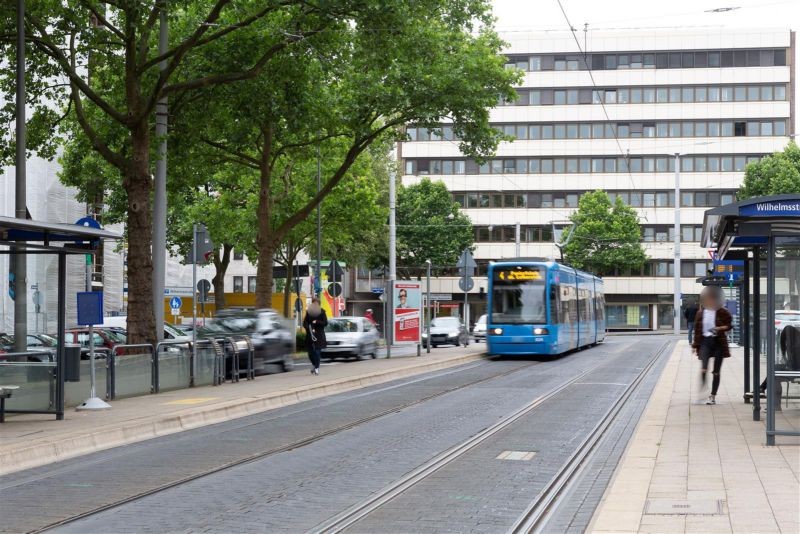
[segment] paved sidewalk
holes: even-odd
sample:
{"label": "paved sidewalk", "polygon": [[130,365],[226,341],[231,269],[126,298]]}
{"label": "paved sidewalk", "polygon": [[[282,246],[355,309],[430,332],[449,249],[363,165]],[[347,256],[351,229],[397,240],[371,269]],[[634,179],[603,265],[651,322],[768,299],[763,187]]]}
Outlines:
{"label": "paved sidewalk", "polygon": [[92,452],[216,423],[308,400],[463,364],[481,359],[485,351],[485,344],[471,344],[466,348],[442,348],[422,357],[408,357],[371,360],[334,365],[323,365],[320,376],[311,375],[306,367],[294,372],[258,377],[251,381],[185,389],[112,401],[110,410],[92,412],[68,410],[63,421],[56,421],[54,416],[32,415],[7,416],[6,423],[0,425],[0,475],[42,465]]}
{"label": "paved sidewalk", "polygon": [[[766,447],[764,422],[752,421],[752,406],[742,402],[743,350],[735,349],[722,368],[722,383],[715,407],[703,404],[708,393],[699,391],[699,363],[686,341],[680,341],[662,375],[636,431],[590,526],[591,532],[792,533],[800,533],[800,438],[778,437],[779,446]],[[776,415],[777,428],[800,428],[800,405],[796,402]]]}

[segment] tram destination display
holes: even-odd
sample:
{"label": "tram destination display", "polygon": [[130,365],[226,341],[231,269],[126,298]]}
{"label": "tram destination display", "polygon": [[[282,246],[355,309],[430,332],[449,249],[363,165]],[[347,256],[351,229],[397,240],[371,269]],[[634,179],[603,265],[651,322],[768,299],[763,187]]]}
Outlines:
{"label": "tram destination display", "polygon": [[541,281],[545,279],[544,272],[545,270],[533,267],[525,267],[521,268],[495,269],[493,278],[495,282],[506,283],[518,283],[534,281]]}

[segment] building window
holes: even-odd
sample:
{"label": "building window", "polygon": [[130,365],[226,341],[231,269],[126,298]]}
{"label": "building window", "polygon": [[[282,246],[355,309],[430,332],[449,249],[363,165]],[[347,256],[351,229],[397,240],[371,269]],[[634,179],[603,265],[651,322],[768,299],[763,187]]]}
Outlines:
{"label": "building window", "polygon": [[235,251],[234,250],[233,259],[239,261],[244,259],[244,257],[243,252]]}
{"label": "building window", "polygon": [[248,293],[254,293],[256,292],[257,282],[257,278],[254,276],[248,276]]}
{"label": "building window", "polygon": [[233,292],[236,293],[242,293],[243,291],[243,277],[241,276],[234,276],[233,279]]}

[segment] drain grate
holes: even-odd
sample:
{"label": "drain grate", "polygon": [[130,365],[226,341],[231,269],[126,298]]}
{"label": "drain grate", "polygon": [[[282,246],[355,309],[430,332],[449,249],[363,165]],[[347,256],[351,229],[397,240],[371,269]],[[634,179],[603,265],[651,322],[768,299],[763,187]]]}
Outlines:
{"label": "drain grate", "polygon": [[723,515],[725,512],[725,501],[721,499],[713,500],[694,500],[690,501],[686,500],[664,499],[649,499],[646,503],[644,511],[644,515]]}
{"label": "drain grate", "polygon": [[532,451],[504,451],[496,457],[496,459],[503,460],[528,461],[532,459],[535,456],[536,452]]}

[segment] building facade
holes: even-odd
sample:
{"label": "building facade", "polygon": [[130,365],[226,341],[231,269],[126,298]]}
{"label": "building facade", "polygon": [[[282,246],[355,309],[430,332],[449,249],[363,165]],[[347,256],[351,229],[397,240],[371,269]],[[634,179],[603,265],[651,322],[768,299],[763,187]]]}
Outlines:
{"label": "building facade", "polygon": [[[427,177],[443,181],[473,222],[479,271],[473,291],[478,296],[486,286],[485,267],[490,261],[514,257],[559,258],[556,242],[583,192],[601,189],[635,207],[639,215],[643,242],[649,261],[637,272],[620,271],[606,277],[607,313],[610,328],[633,329],[671,328],[673,321],[673,229],[676,201],[681,206],[681,291],[685,298],[700,292],[696,279],[711,267],[709,253],[699,245],[704,210],[733,201],[747,163],[784,148],[795,131],[795,34],[788,30],[658,30],[577,33],[577,40],[568,32],[511,33],[506,35],[508,67],[525,71],[516,102],[501,102],[491,113],[491,123],[515,140],[501,143],[495,158],[481,166],[461,154],[451,127],[444,123],[438,130],[408,127],[408,140],[399,146],[406,185]],[[463,300],[456,278],[438,278],[433,291],[452,294],[454,303]],[[474,319],[485,310],[485,301],[473,297],[470,316]],[[675,153],[680,171],[680,198],[675,198]]]}

